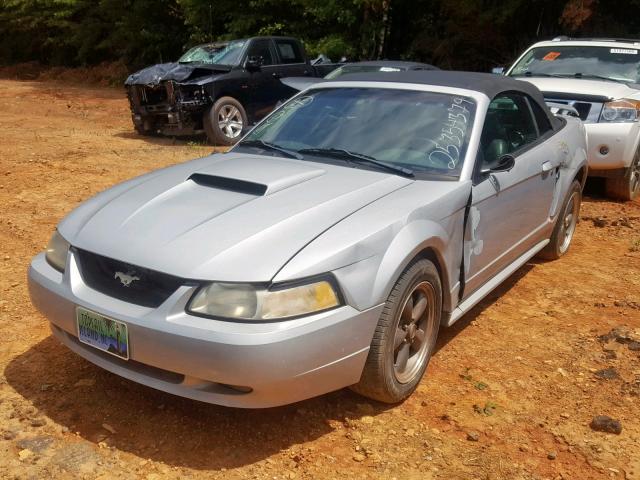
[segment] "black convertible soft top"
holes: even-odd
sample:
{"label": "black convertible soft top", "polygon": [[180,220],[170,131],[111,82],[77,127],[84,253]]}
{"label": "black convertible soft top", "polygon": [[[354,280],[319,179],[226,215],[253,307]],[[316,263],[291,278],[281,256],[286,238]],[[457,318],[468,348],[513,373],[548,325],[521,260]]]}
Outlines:
{"label": "black convertible soft top", "polygon": [[464,89],[483,93],[491,100],[501,93],[511,91],[521,92],[527,95],[540,106],[547,115],[555,130],[565,123],[552,114],[547,106],[540,90],[529,82],[495,74],[472,72],[436,70],[409,70],[409,71],[378,73],[368,73],[346,74],[334,80],[336,82],[347,81],[407,83],[440,86]]}

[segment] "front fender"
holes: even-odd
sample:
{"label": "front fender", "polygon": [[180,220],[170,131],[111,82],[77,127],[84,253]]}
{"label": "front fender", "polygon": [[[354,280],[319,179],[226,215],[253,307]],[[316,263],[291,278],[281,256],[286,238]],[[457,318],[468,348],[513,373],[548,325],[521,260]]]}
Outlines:
{"label": "front fender", "polygon": [[[345,295],[349,303],[360,310],[384,303],[402,272],[415,258],[423,254],[435,260],[440,273],[443,295],[443,310],[451,311],[454,294],[458,287],[456,280],[460,262],[461,248],[462,216],[458,220],[454,214],[450,221],[445,221],[445,227],[435,221],[417,220],[406,225],[393,236],[384,252],[369,257],[334,271],[339,283],[345,287]],[[459,228],[455,228],[456,219],[460,222]],[[452,277],[455,284],[452,292]]]}
{"label": "front fender", "polygon": [[385,301],[389,295],[393,286],[408,264],[422,252],[432,252],[437,261],[441,276],[443,292],[449,292],[449,268],[443,254],[449,244],[449,234],[437,223],[427,220],[420,220],[408,224],[393,240],[381,261],[376,275],[372,290],[372,302],[381,303]]}

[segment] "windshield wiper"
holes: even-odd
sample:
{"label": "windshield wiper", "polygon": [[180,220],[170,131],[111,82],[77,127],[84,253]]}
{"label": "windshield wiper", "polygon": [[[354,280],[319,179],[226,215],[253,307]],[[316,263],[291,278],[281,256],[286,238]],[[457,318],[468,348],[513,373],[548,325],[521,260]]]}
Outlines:
{"label": "windshield wiper", "polygon": [[629,80],[617,79],[599,75],[589,74],[584,74],[579,72],[572,75],[576,78],[585,79],[594,79],[599,80],[610,81],[620,83],[633,83],[633,81]]}
{"label": "windshield wiper", "polygon": [[414,177],[414,172],[410,169],[395,166],[385,162],[378,160],[371,156],[343,149],[331,148],[306,148],[298,151],[298,153],[304,153],[330,156],[331,157],[345,159],[351,162],[369,164],[405,177]]}
{"label": "windshield wiper", "polygon": [[261,140],[245,140],[238,144],[241,146],[245,146],[262,148],[268,150],[275,151],[281,153],[290,158],[301,159],[304,157],[295,151],[290,150],[275,144]]}
{"label": "windshield wiper", "polygon": [[528,71],[523,73],[517,74],[513,74],[510,76],[515,77],[519,77],[523,76],[528,77],[544,77],[563,78],[567,76],[562,74],[543,73],[533,72]]}
{"label": "windshield wiper", "polygon": [[584,74],[580,72],[575,73],[571,74],[550,73],[526,72],[525,73],[512,75],[514,77],[519,77],[523,76],[528,77],[541,77],[564,78],[593,79],[616,82],[619,83],[633,83],[633,80],[625,80],[612,78],[604,76],[589,74]]}

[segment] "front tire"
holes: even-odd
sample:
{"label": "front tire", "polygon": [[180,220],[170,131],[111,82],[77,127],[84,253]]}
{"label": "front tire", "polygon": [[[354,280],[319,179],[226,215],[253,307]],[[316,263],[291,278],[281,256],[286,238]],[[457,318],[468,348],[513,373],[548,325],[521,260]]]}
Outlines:
{"label": "front tire", "polygon": [[203,118],[203,126],[209,141],[214,145],[233,145],[239,140],[242,134],[242,130],[247,124],[247,115],[242,105],[235,99],[231,97],[221,97],[209,108],[205,112]]}
{"label": "front tire", "polygon": [[559,258],[565,254],[569,248],[577,225],[582,197],[582,191],[580,181],[574,180],[565,199],[555,224],[549,243],[537,256],[546,260],[554,260]]}
{"label": "front tire", "polygon": [[632,163],[625,173],[624,177],[610,178],[606,178],[605,188],[607,196],[622,201],[631,201],[638,197],[640,193],[640,147],[636,152]]}
{"label": "front tire", "polygon": [[409,265],[401,275],[388,297],[377,325],[362,375],[359,383],[351,387],[355,392],[372,399],[387,403],[397,403],[408,397],[416,388],[423,376],[435,346],[441,318],[442,302],[442,289],[437,269],[431,261],[421,258]]}

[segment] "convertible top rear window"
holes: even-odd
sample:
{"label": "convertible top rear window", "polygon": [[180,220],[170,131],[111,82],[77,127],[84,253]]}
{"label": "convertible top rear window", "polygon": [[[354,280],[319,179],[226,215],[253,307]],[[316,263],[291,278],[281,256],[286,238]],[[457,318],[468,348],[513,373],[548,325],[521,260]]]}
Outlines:
{"label": "convertible top rear window", "polygon": [[438,175],[458,178],[463,165],[476,109],[475,101],[469,97],[433,92],[399,89],[352,87],[348,88],[325,88],[313,90],[288,102],[255,128],[245,140],[252,141],[259,140],[296,152],[302,151],[301,158],[307,160],[335,162],[335,158],[323,159],[321,153],[307,153],[306,150],[341,150],[363,155],[388,164],[413,171],[417,175]]}

